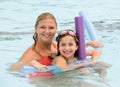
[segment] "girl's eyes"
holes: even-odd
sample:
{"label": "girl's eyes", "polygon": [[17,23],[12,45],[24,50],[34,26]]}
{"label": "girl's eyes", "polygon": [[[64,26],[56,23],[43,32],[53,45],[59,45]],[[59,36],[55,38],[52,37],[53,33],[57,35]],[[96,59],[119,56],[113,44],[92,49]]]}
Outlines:
{"label": "girl's eyes", "polygon": [[73,43],[69,43],[69,46],[73,46]]}
{"label": "girl's eyes", "polygon": [[69,44],[62,43],[61,46],[65,46],[68,45],[69,46],[73,46],[74,44],[73,43],[69,43]]}
{"label": "girl's eyes", "polygon": [[63,43],[62,42],[61,46],[65,46],[67,44]]}

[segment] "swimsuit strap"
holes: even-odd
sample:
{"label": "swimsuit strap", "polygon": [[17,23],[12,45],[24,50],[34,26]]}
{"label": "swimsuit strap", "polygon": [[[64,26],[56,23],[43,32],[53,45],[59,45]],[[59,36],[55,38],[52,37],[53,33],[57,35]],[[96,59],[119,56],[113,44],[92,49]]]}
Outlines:
{"label": "swimsuit strap", "polygon": [[[39,53],[37,53],[39,52],[34,49],[35,52],[41,57],[46,57],[44,56]],[[55,43],[53,41],[52,43],[53,47],[57,49],[57,47]]]}
{"label": "swimsuit strap", "polygon": [[52,43],[53,47],[57,49],[57,45],[53,42]]}
{"label": "swimsuit strap", "polygon": [[44,57],[39,53],[37,53],[39,52],[34,49],[34,50],[40,57]]}

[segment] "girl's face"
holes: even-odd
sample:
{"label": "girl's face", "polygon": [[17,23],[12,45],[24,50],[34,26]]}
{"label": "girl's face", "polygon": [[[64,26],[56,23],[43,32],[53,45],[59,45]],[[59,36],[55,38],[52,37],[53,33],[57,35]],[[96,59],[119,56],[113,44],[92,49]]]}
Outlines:
{"label": "girl's face", "polygon": [[60,40],[59,47],[60,54],[66,58],[69,59],[69,58],[73,58],[76,51],[78,47],[77,45],[76,47],[76,43],[75,40],[73,36],[68,35],[64,37],[63,36]]}
{"label": "girl's face", "polygon": [[39,21],[39,22],[36,28],[37,29],[35,29],[38,35],[38,40],[40,40],[44,42],[47,42],[52,41],[53,38],[56,32],[56,24],[54,20],[52,19],[46,19]]}

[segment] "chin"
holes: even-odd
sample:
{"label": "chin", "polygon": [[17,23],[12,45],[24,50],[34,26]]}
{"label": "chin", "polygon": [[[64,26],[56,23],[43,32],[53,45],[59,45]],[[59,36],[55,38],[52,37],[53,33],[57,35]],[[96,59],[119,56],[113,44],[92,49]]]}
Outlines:
{"label": "chin", "polygon": [[43,41],[48,43],[52,41],[51,39],[49,40],[45,40]]}
{"label": "chin", "polygon": [[67,58],[72,57],[67,55],[66,55],[62,55]]}

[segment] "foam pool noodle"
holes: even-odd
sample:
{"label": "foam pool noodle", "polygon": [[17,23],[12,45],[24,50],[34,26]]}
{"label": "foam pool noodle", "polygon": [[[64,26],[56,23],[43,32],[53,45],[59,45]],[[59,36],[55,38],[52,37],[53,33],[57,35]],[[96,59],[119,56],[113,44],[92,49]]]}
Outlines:
{"label": "foam pool noodle", "polygon": [[81,16],[77,16],[79,17],[75,17],[75,25],[76,33],[78,37],[78,51],[77,49],[78,53],[78,59],[81,60],[85,60],[86,58],[86,51],[85,47],[86,49],[85,44],[84,30],[83,21],[83,17]]}

